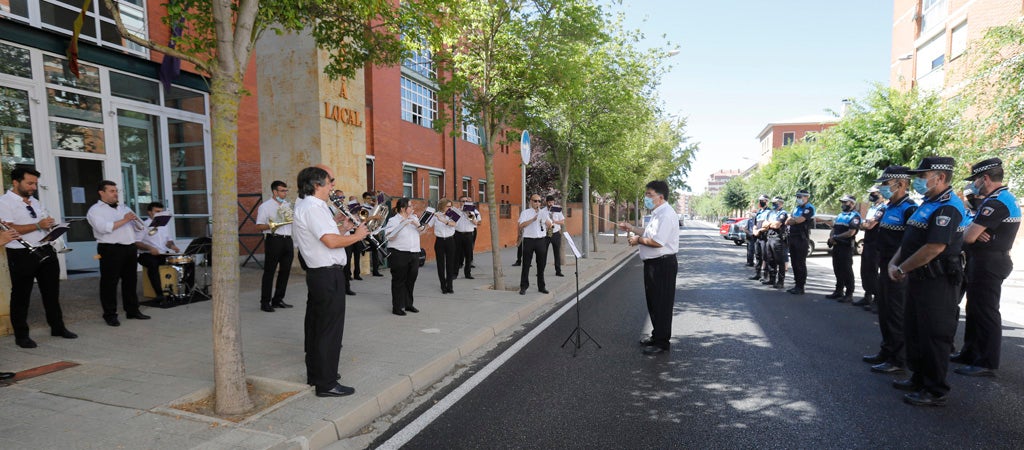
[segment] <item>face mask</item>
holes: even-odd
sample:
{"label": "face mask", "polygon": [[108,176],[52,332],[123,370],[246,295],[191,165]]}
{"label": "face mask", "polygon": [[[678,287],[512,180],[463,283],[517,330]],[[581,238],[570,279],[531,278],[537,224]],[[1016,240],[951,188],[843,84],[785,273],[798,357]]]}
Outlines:
{"label": "face mask", "polygon": [[778,203],[773,203],[772,205],[772,209],[774,210],[778,210],[780,209],[782,205]]}
{"label": "face mask", "polygon": [[872,203],[876,202],[880,199],[880,195],[877,193],[873,193],[869,195],[869,201],[873,202]]}
{"label": "face mask", "polygon": [[644,205],[646,209],[652,210],[655,208],[654,201],[649,197],[644,197]]}
{"label": "face mask", "polygon": [[284,201],[284,199],[283,198],[279,198],[275,196],[274,199],[279,203],[283,203]]}
{"label": "face mask", "polygon": [[853,207],[852,205],[844,204],[841,206],[843,212],[849,212],[851,211]]}
{"label": "face mask", "polygon": [[763,201],[759,201],[759,206],[763,208],[764,207],[767,205],[767,202],[762,200]]}
{"label": "face mask", "polygon": [[802,206],[804,206],[807,202],[807,198],[797,197],[796,200],[797,205]]}
{"label": "face mask", "polygon": [[891,198],[893,194],[891,188],[888,186],[884,185],[879,187],[879,193],[882,197],[886,199],[890,199]]}
{"label": "face mask", "polygon": [[928,190],[928,178],[923,178],[917,177],[912,180],[912,187],[914,191],[921,195],[925,195]]}
{"label": "face mask", "polygon": [[[981,196],[985,196],[988,194],[981,191],[984,187],[984,183],[980,186],[977,184],[972,183],[972,188],[975,195]],[[976,181],[983,181],[980,179]]]}

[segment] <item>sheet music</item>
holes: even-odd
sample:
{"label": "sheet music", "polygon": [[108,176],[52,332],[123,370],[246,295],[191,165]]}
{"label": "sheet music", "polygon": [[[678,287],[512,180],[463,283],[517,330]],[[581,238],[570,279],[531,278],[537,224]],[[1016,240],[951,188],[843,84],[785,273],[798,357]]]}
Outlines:
{"label": "sheet music", "polygon": [[581,258],[582,255],[576,246],[573,240],[571,235],[567,231],[562,233],[565,239],[576,258]]}

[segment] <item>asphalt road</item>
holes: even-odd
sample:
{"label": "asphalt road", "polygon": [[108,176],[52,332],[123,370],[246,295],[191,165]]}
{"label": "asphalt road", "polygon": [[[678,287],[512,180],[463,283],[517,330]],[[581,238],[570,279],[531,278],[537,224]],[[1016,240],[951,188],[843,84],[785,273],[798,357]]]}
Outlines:
{"label": "asphalt road", "polygon": [[[643,356],[636,341],[650,329],[643,300],[641,262],[633,259],[582,302],[582,325],[603,347],[587,343],[576,357],[560,346],[575,325],[575,313],[563,316],[406,444],[408,449],[591,448],[1020,448],[1024,437],[1021,362],[1024,357],[1024,330],[1012,324],[1004,328],[1003,366],[997,379],[974,379],[949,373],[952,390],[945,408],[920,408],[901,403],[902,392],[888,386],[893,377],[871,373],[859,357],[876,350],[879,336],[875,314],[822,298],[834,286],[831,271],[812,264],[808,295],[795,296],[750,282],[740,248],[718,237],[717,230],[686,227],[681,237],[672,351],[668,355]],[[378,445],[406,423],[399,423],[373,445]]]}

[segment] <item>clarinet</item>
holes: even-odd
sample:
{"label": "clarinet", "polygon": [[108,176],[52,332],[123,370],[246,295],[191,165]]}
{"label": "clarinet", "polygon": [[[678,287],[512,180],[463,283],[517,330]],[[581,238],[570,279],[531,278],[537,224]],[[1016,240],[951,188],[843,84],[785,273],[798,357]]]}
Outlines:
{"label": "clarinet", "polygon": [[[32,245],[26,241],[22,238],[18,238],[16,241],[22,245],[27,249],[42,262],[43,261],[50,257],[42,253],[41,252],[41,248]],[[0,220],[0,231],[8,231],[13,230],[1,221]]]}

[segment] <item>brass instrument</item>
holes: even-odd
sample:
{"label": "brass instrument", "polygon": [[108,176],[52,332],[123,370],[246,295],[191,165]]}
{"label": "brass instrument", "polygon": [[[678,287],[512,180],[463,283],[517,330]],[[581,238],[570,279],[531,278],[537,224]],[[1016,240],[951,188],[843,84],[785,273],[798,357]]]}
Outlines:
{"label": "brass instrument", "polygon": [[[358,213],[354,215],[344,203],[344,198],[331,193],[329,199],[339,211],[352,221],[355,226],[366,225],[369,232],[364,244],[371,249],[379,251],[384,258],[388,257],[389,253],[385,246],[374,236],[383,224],[383,220],[377,221],[376,219],[368,220],[372,215],[362,210]],[[377,228],[371,228],[371,224]],[[373,209],[376,211],[377,207]]]}
{"label": "brass instrument", "polygon": [[[16,241],[26,248],[31,253],[38,258],[39,258],[40,262],[44,261],[50,256],[41,253],[41,247],[34,246],[22,238],[18,238]],[[13,229],[9,227],[0,220],[0,231],[9,231]]]}
{"label": "brass instrument", "polygon": [[294,213],[289,203],[284,202],[279,205],[277,210],[278,222],[274,222],[273,220],[268,220],[268,225],[272,234],[276,232],[280,227],[287,225],[292,224],[294,219]]}

